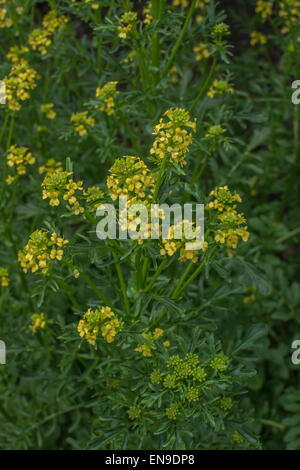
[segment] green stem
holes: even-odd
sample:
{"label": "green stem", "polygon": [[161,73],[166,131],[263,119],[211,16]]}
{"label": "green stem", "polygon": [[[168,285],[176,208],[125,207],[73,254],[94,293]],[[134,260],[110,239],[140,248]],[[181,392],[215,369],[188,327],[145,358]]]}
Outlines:
{"label": "green stem", "polygon": [[152,278],[148,286],[147,287],[143,292],[146,293],[151,289],[155,282],[158,277],[166,265],[168,261],[168,258],[165,258],[160,264],[156,272]]}
{"label": "green stem", "polygon": [[164,178],[164,171],[166,168],[168,162],[168,158],[169,158],[168,154],[165,154],[164,158],[163,158],[159,173],[157,179],[153,195],[152,202],[154,204],[156,202],[158,195],[159,190]]}
{"label": "green stem", "polygon": [[206,80],[192,104],[190,108],[189,109],[189,113],[192,113],[194,110],[198,102],[203,96],[206,91],[209,84],[212,76],[215,70],[217,62],[217,57],[215,56],[213,60],[213,62]]}
{"label": "green stem", "polygon": [[180,295],[190,284],[198,275],[206,265],[216,250],[217,248],[217,244],[211,251],[207,259],[202,262],[190,277],[181,288],[177,290],[176,296],[172,296],[174,299],[179,297]]}
{"label": "green stem", "polygon": [[194,11],[197,1],[198,0],[193,0],[189,10],[182,30],[173,48],[172,52],[168,61],[163,70],[162,75],[163,76],[165,76],[171,67],[176,54],[181,44],[186,31],[190,20]]}
{"label": "green stem", "polygon": [[184,272],[181,277],[172,294],[172,297],[170,298],[176,298],[177,293],[180,289],[182,285],[190,271],[194,264],[195,263],[190,262]]}
{"label": "green stem", "polygon": [[[5,158],[5,160],[3,174],[2,181],[2,185],[0,197],[0,207],[1,207],[5,191],[6,186],[7,170],[7,163]],[[9,131],[6,146],[6,151],[9,149],[11,142],[12,135],[14,126],[15,118],[15,112],[13,112],[12,116],[11,114],[11,119]]]}
{"label": "green stem", "polygon": [[[160,42],[158,33],[154,30],[152,38],[152,49],[151,53],[152,59],[152,67],[158,69],[155,71],[153,73],[152,82],[154,88],[159,81],[160,75],[159,67],[160,63]],[[152,0],[152,15],[153,21],[157,21],[161,18],[162,10],[162,0]]]}
{"label": "green stem", "polygon": [[11,113],[6,113],[5,119],[1,130],[0,137],[0,144],[2,141],[3,137],[6,130],[10,114]]}
{"label": "green stem", "polygon": [[60,286],[65,293],[69,298],[76,309],[80,311],[83,309],[81,307],[73,295],[69,290],[67,286],[63,280],[58,277],[54,275],[52,275],[52,277]]}
{"label": "green stem", "polygon": [[102,293],[94,283],[86,274],[82,272],[77,268],[70,262],[65,260],[66,259],[62,259],[62,262],[74,271],[74,270],[78,270],[79,273],[81,278],[88,284],[95,293],[105,304],[111,308],[113,308],[111,303],[109,299]]}
{"label": "green stem", "polygon": [[123,296],[124,303],[126,312],[128,316],[131,316],[130,308],[126,290],[126,288],[124,280],[122,271],[115,252],[112,249],[112,253],[116,263],[116,269],[120,284],[121,289]]}
{"label": "green stem", "polygon": [[300,108],[299,110],[295,104],[294,109],[294,121],[293,125],[294,139],[294,160],[291,168],[287,178],[286,186],[285,191],[275,220],[279,220],[285,209],[291,193],[294,188],[297,178],[300,161],[300,145],[299,141],[300,135]]}

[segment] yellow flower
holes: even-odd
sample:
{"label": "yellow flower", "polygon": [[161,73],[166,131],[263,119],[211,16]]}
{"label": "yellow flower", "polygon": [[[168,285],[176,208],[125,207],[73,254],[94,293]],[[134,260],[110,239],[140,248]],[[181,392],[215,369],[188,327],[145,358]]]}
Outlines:
{"label": "yellow flower", "polygon": [[0,267],[0,281],[1,287],[7,287],[9,284],[8,270],[5,268]]}
{"label": "yellow flower", "polygon": [[116,89],[116,87],[118,83],[117,81],[111,81],[107,83],[102,87],[103,88],[99,87],[96,89],[96,97],[100,99],[104,104],[100,106],[99,105],[100,110],[106,112],[108,116],[114,113],[115,101],[114,97],[115,98],[119,93]]}
{"label": "yellow flower", "polygon": [[137,13],[129,11],[124,13],[121,18],[122,26],[118,26],[119,36],[120,38],[125,39],[127,35],[127,33],[131,30],[137,19]]}
{"label": "yellow flower", "polygon": [[30,68],[28,64],[24,59],[20,59],[20,62],[14,63],[8,76],[3,79],[6,89],[6,99],[8,104],[8,108],[13,111],[18,111],[21,107],[20,102],[29,99],[30,96],[29,91],[35,89],[36,85],[36,81],[39,77],[38,73],[34,69]]}
{"label": "yellow flower", "polygon": [[149,1],[147,5],[143,7],[143,9],[144,21],[143,19],[144,24],[150,24],[152,20],[152,16],[150,12],[150,4]]}
{"label": "yellow flower", "polygon": [[49,103],[40,106],[41,112],[43,114],[49,119],[53,119],[56,117],[56,113],[53,109],[54,105],[55,104]]}
{"label": "yellow flower", "polygon": [[269,0],[258,0],[257,3],[255,11],[257,13],[264,19],[268,18],[267,17],[272,15],[272,2]]}
{"label": "yellow flower", "polygon": [[203,61],[201,60],[206,59],[210,56],[210,52],[208,46],[204,43],[200,43],[200,44],[195,46],[193,49],[195,55],[195,59],[198,61]]}
{"label": "yellow flower", "polygon": [[[157,328],[152,332],[147,332],[149,333],[144,332],[140,335],[148,341],[141,344],[138,344],[134,351],[141,353],[144,357],[149,357],[153,356],[151,350],[156,348],[154,342],[163,336],[164,332],[161,328]],[[169,347],[170,343],[169,341],[166,341],[162,344],[164,344],[166,348]]]}
{"label": "yellow flower", "polygon": [[267,37],[263,34],[259,32],[255,31],[254,30],[251,34],[251,40],[250,42],[251,46],[256,46],[254,45],[259,44],[263,45],[266,44],[267,40]]}
{"label": "yellow flower", "polygon": [[145,164],[140,158],[132,156],[124,156],[124,157],[117,159],[113,165],[109,170],[109,175],[107,179],[107,186],[111,199],[114,200],[121,196],[127,196],[129,202],[136,201],[137,196],[139,200],[145,198],[151,199],[154,188],[154,176]]}
{"label": "yellow flower", "polygon": [[77,131],[80,136],[87,134],[87,127],[89,126],[94,127],[95,123],[94,118],[90,116],[88,116],[88,111],[83,111],[85,112],[77,113],[73,113],[70,119],[70,121],[74,123],[76,131]]}
{"label": "yellow flower", "polygon": [[99,187],[93,186],[94,187],[89,187],[86,192],[83,193],[84,198],[88,205],[91,210],[95,210],[98,206],[99,205],[101,200],[104,196],[103,190],[102,192]]}
{"label": "yellow flower", "polygon": [[105,341],[109,343],[113,342],[117,333],[120,329],[121,325],[119,321],[115,316],[114,312],[109,308],[111,307],[101,307],[101,309],[92,310],[89,308],[87,312],[83,316],[83,318],[79,321],[77,329],[80,336],[85,338],[90,345],[95,345],[98,334],[101,333]]}
{"label": "yellow flower", "polygon": [[39,173],[41,174],[46,173],[47,175],[51,174],[55,172],[62,172],[63,170],[62,163],[58,161],[58,163],[55,159],[51,158],[47,160],[46,164],[39,167]]}
{"label": "yellow flower", "polygon": [[196,119],[192,122],[190,119],[189,113],[183,109],[177,108],[169,108],[164,114],[169,120],[168,122],[164,122],[162,117],[159,122],[160,123],[155,126],[153,134],[156,136],[152,147],[150,153],[156,157],[159,163],[167,155],[182,167],[186,164],[185,156],[192,141],[192,133],[184,128],[191,128],[194,133],[196,130]]}
{"label": "yellow flower", "polygon": [[242,202],[241,197],[237,193],[233,195],[229,190],[227,186],[217,188],[210,193],[211,196],[214,196],[214,200],[208,204],[208,208],[217,210],[218,212],[217,218],[218,226],[215,237],[215,241],[221,244],[226,244],[227,248],[237,248],[238,242],[240,237],[244,242],[248,242],[249,234],[245,218],[236,211],[236,206],[235,202]]}
{"label": "yellow flower", "polygon": [[9,52],[6,57],[13,63],[17,63],[20,59],[21,56],[29,51],[29,50],[26,46],[22,46],[20,47],[16,45],[10,47]]}
{"label": "yellow flower", "polygon": [[63,256],[63,247],[70,242],[62,237],[58,237],[57,233],[52,233],[49,241],[47,230],[37,230],[30,235],[30,236],[27,244],[22,251],[19,251],[18,258],[20,264],[24,272],[27,273],[29,269],[34,273],[40,270],[45,275],[47,274],[53,260],[61,260]]}
{"label": "yellow flower", "polygon": [[226,93],[231,93],[231,95],[234,91],[233,88],[228,85],[227,81],[223,80],[214,80],[211,86],[208,91],[207,96],[210,98],[214,98],[215,95],[220,95]]}
{"label": "yellow flower", "polygon": [[44,16],[42,24],[43,24],[43,28],[36,28],[30,33],[28,41],[33,50],[37,50],[43,55],[47,54],[48,48],[52,42],[52,36],[59,28],[63,28],[68,21],[67,17],[63,15],[58,15],[55,10],[51,10]]}
{"label": "yellow flower", "polygon": [[71,173],[63,171],[55,171],[47,174],[42,184],[43,192],[43,199],[49,198],[50,200],[49,204],[52,206],[59,206],[61,198],[69,203],[72,209],[76,215],[84,212],[84,208],[80,205],[77,199],[76,191],[83,191],[82,185],[82,181],[75,183],[71,177]]}
{"label": "yellow flower", "polygon": [[7,11],[5,8],[1,8],[0,11],[0,28],[7,28],[11,27],[13,23],[11,19],[12,18],[7,17],[8,12]]}
{"label": "yellow flower", "polygon": [[[7,157],[7,164],[9,168],[15,167],[18,175],[22,175],[26,174],[26,167],[35,163],[35,159],[36,160],[26,147],[17,147],[16,145],[12,145],[8,150]],[[8,184],[10,184],[15,178],[8,178]]]}
{"label": "yellow flower", "polygon": [[32,323],[29,327],[32,331],[35,334],[39,328],[43,329],[46,325],[46,321],[45,317],[43,313],[39,314],[33,314],[32,317]]}
{"label": "yellow flower", "polygon": [[[185,233],[191,232],[190,233],[194,232],[194,239],[199,235],[200,229],[199,227],[193,230],[193,223],[187,220],[184,220],[176,226],[172,225],[169,230],[168,238],[162,240],[163,246],[160,251],[161,255],[165,255],[172,256],[179,250],[179,261],[184,262],[188,260],[194,263],[198,263],[198,250],[186,250],[185,247],[186,242],[191,241],[191,239],[187,239]],[[207,242],[204,243],[201,249],[204,252],[207,248]]]}

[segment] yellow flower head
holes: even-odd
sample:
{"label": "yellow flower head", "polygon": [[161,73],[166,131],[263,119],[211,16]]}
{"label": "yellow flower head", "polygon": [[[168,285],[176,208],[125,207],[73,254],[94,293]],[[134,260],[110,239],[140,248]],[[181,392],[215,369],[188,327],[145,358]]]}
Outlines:
{"label": "yellow flower head", "polygon": [[259,44],[263,45],[266,44],[267,40],[267,37],[263,34],[259,32],[255,31],[252,31],[251,35],[251,39],[250,42],[251,46],[256,46],[254,45]]}
{"label": "yellow flower head", "polygon": [[40,106],[41,112],[43,114],[49,119],[54,119],[56,116],[56,112],[53,110],[54,104],[50,103],[46,104],[44,104]]}
{"label": "yellow flower head", "polygon": [[[7,155],[7,165],[11,168],[15,167],[16,171],[18,175],[22,175],[26,174],[26,169],[28,165],[34,164],[36,159],[26,147],[17,147],[16,145],[12,145],[8,150]],[[7,183],[10,184],[15,178],[8,178]]]}
{"label": "yellow flower head", "polygon": [[101,309],[92,310],[89,308],[87,312],[83,316],[81,320],[79,321],[77,329],[80,336],[85,338],[89,344],[94,345],[96,341],[98,334],[101,333],[105,341],[109,343],[113,342],[117,333],[120,329],[121,325],[118,319],[110,308],[111,307],[101,307]]}
{"label": "yellow flower head", "polygon": [[209,209],[214,209],[218,211],[217,221],[218,223],[218,227],[216,231],[215,240],[221,244],[226,244],[227,248],[236,248],[240,237],[244,242],[248,242],[249,234],[247,224],[244,217],[236,211],[236,206],[235,202],[242,202],[241,198],[238,193],[233,194],[229,191],[228,186],[217,188],[210,193],[211,196],[214,196],[214,200],[208,204]]}
{"label": "yellow flower head", "polygon": [[183,109],[177,108],[170,108],[163,114],[169,119],[165,123],[162,117],[159,122],[155,127],[154,130],[155,139],[152,147],[150,153],[155,156],[158,162],[160,162],[167,155],[182,167],[186,164],[185,158],[188,148],[192,141],[192,133],[188,131],[191,129],[194,133],[196,130],[196,118],[194,121],[190,121],[189,113]]}
{"label": "yellow flower head", "polygon": [[107,186],[111,199],[114,200],[121,196],[127,196],[128,201],[134,201],[138,198],[140,200],[148,197],[150,200],[154,189],[154,176],[145,164],[140,158],[132,156],[124,156],[124,157],[117,159],[109,171],[109,175],[107,179]]}
{"label": "yellow flower head", "polygon": [[47,230],[37,230],[30,235],[30,236],[27,244],[22,251],[19,251],[18,256],[19,262],[25,273],[27,273],[29,269],[34,273],[40,270],[45,275],[47,274],[52,263],[55,260],[61,261],[64,253],[63,248],[69,242],[62,237],[58,237],[57,233],[53,233],[49,239]]}
{"label": "yellow flower head", "polygon": [[210,98],[214,98],[215,95],[221,95],[225,93],[231,93],[231,95],[234,91],[233,88],[228,85],[227,81],[223,80],[214,80],[212,84],[207,93],[207,96]]}
{"label": "yellow flower head", "polygon": [[120,38],[125,39],[127,35],[128,32],[130,31],[137,20],[137,14],[136,12],[128,11],[130,12],[126,12],[122,15],[121,20],[122,26],[118,26],[119,36]]}
{"label": "yellow flower head", "polygon": [[6,89],[6,99],[8,104],[8,108],[13,111],[18,111],[21,107],[21,102],[27,100],[30,96],[29,91],[35,89],[36,85],[36,81],[39,77],[38,73],[34,69],[30,68],[28,64],[24,59],[20,59],[20,62],[14,63],[8,76],[3,79]]}
{"label": "yellow flower head", "polygon": [[29,325],[29,327],[35,335],[38,329],[43,329],[46,325],[46,321],[45,317],[43,313],[39,314],[33,314],[31,319],[33,324]]}
{"label": "yellow flower head", "polygon": [[57,161],[53,158],[51,158],[47,160],[46,164],[39,167],[39,173],[41,174],[46,173],[46,175],[53,174],[51,173],[57,172],[61,172],[63,171],[63,167],[61,162],[59,161]]}
{"label": "yellow flower head", "polygon": [[193,48],[193,53],[194,51],[196,61],[201,61],[207,59],[210,55],[210,51],[208,47],[205,43],[200,43]]}
{"label": "yellow flower head", "polygon": [[8,11],[4,8],[1,8],[0,11],[0,28],[7,28],[11,27],[13,23],[11,19],[8,15]]}
{"label": "yellow flower head", "polygon": [[71,177],[71,173],[63,171],[55,171],[47,174],[42,184],[43,192],[43,199],[50,198],[50,206],[59,206],[61,198],[69,203],[76,216],[84,211],[83,207],[81,207],[77,199],[76,191],[83,191],[82,185],[82,181],[75,183]]}
{"label": "yellow flower head", "polygon": [[255,12],[257,13],[264,19],[272,15],[272,1],[270,0],[258,0],[256,6]]}
{"label": "yellow flower head", "polygon": [[108,116],[114,113],[115,102],[115,98],[119,93],[120,92],[116,90],[116,87],[118,83],[117,81],[111,81],[107,83],[102,87],[103,88],[99,87],[96,89],[96,97],[100,99],[103,103],[103,104],[99,106],[100,110],[106,112]]}
{"label": "yellow flower head", "polygon": [[94,127],[95,123],[95,121],[93,117],[89,116],[87,111],[83,112],[77,113],[73,113],[70,119],[70,121],[74,123],[76,131],[77,131],[80,136],[87,134],[87,126]]}
{"label": "yellow flower head", "polygon": [[13,63],[17,63],[23,55],[27,53],[29,51],[28,47],[24,46],[21,46],[15,45],[11,47],[10,47],[9,51],[6,57],[9,60]]}
{"label": "yellow flower head", "polygon": [[9,281],[8,270],[6,268],[0,267],[0,283],[1,287],[7,287],[9,285]]}

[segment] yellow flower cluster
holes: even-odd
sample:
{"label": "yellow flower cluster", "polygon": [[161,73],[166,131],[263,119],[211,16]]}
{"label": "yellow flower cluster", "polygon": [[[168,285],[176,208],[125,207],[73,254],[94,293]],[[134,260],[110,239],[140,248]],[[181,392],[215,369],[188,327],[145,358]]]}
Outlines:
{"label": "yellow flower cluster", "polygon": [[131,406],[128,410],[127,412],[129,417],[131,420],[138,419],[139,419],[141,414],[141,410],[135,406]]}
{"label": "yellow flower cluster", "polygon": [[233,88],[228,85],[227,81],[223,80],[214,80],[207,94],[208,97],[210,98],[214,98],[215,95],[220,95],[226,93],[232,93],[234,92]]}
{"label": "yellow flower cluster", "polygon": [[150,24],[152,21],[152,16],[150,12],[150,3],[147,4],[147,5],[143,7],[143,9],[144,21],[143,19],[144,24]]}
{"label": "yellow flower cluster", "polygon": [[43,114],[49,119],[53,119],[56,117],[56,113],[53,109],[54,105],[55,104],[49,103],[40,106],[41,112]]}
{"label": "yellow flower cluster", "polygon": [[116,89],[116,87],[118,83],[117,81],[111,81],[107,83],[102,87],[103,88],[99,87],[96,89],[96,97],[105,103],[100,106],[99,106],[101,111],[103,111],[107,113],[107,115],[110,115],[114,113],[115,101],[114,97],[120,93]]}
{"label": "yellow flower cluster", "polygon": [[[94,2],[91,5],[92,8],[94,9],[98,9],[100,5],[97,3],[93,1],[95,0],[84,0],[84,3],[88,4],[89,3]],[[72,0],[73,3],[77,1],[78,0]],[[82,3],[82,1],[77,2],[80,3]]]}
{"label": "yellow flower cluster", "polygon": [[0,11],[0,28],[8,28],[12,26],[12,22],[11,18],[8,17],[7,14],[8,13],[6,9],[5,8],[1,8]]}
{"label": "yellow flower cluster", "polygon": [[118,36],[123,39],[127,38],[127,33],[131,30],[137,19],[137,13],[135,12],[130,11],[124,13],[121,18],[122,26],[118,26],[118,30],[119,32]]}
{"label": "yellow flower cluster", "polygon": [[14,63],[8,76],[3,78],[6,88],[6,99],[8,104],[8,108],[13,111],[18,111],[21,107],[20,102],[26,100],[30,97],[29,90],[33,90],[36,86],[35,82],[39,77],[38,73],[34,69],[30,68],[27,62],[22,58],[18,63]]}
{"label": "yellow flower cluster", "polygon": [[39,173],[41,174],[46,173],[46,175],[53,174],[51,173],[57,172],[61,172],[63,171],[63,167],[61,162],[59,160],[58,162],[53,158],[51,158],[47,160],[46,164],[39,167]]}
{"label": "yellow flower cluster", "polygon": [[267,17],[272,15],[272,2],[269,0],[258,0],[257,3],[255,11],[257,13],[264,19],[268,18]]}
{"label": "yellow flower cluster", "polygon": [[184,128],[191,128],[195,133],[196,129],[196,118],[192,121],[190,121],[189,113],[183,109],[177,108],[170,108],[163,114],[170,120],[165,123],[162,117],[159,122],[160,123],[155,126],[153,134],[156,136],[152,147],[150,153],[155,155],[155,156],[159,162],[167,155],[182,167],[186,164],[185,156],[192,141],[192,133]]}
{"label": "yellow flower cluster", "polygon": [[181,6],[185,8],[187,7],[189,3],[188,0],[173,0],[172,5],[176,7],[179,6]]}
{"label": "yellow flower cluster", "polygon": [[48,272],[52,261],[55,260],[61,261],[63,256],[63,246],[69,243],[62,237],[58,237],[57,233],[52,233],[49,241],[48,232],[44,230],[37,230],[30,235],[30,236],[27,244],[22,251],[19,251],[18,256],[19,263],[26,274],[30,268],[33,273],[40,269],[45,276]]}
{"label": "yellow flower cluster", "polygon": [[[168,72],[168,77],[171,77],[171,82],[173,83],[177,83],[178,81],[178,71],[176,66],[174,66],[176,65],[172,66]],[[165,86],[167,87],[167,83]]]}
{"label": "yellow flower cluster", "polygon": [[240,432],[234,431],[233,436],[232,438],[234,443],[240,444],[244,442],[245,441],[244,437],[239,433]]}
{"label": "yellow flower cluster", "polygon": [[251,38],[250,42],[251,46],[256,46],[254,45],[259,44],[263,45],[266,44],[267,40],[267,37],[263,34],[259,32],[255,31],[254,30],[251,34]]}
{"label": "yellow flower cluster", "polygon": [[100,331],[106,342],[111,343],[113,342],[120,326],[121,326],[118,318],[116,318],[114,313],[111,308],[106,306],[99,309],[93,310],[89,308],[87,312],[83,316],[83,318],[79,321],[77,329],[80,336],[85,338],[89,344],[94,345],[96,341],[97,337]]}
{"label": "yellow flower cluster", "polygon": [[32,320],[32,324],[28,326],[32,331],[35,334],[39,328],[43,329],[46,325],[46,321],[45,317],[43,313],[39,314],[33,314],[31,320]]}
{"label": "yellow flower cluster", "polygon": [[9,284],[8,270],[6,268],[0,267],[0,279],[1,287],[7,287]]}
{"label": "yellow flower cluster", "polygon": [[218,140],[219,139],[221,138],[226,131],[227,130],[221,127],[223,126],[219,125],[213,125],[215,126],[211,126],[207,131],[205,135],[205,138],[209,138]]}
{"label": "yellow flower cluster", "polygon": [[68,21],[67,17],[60,15],[58,16],[56,10],[52,10],[47,13],[43,19],[43,28],[36,28],[30,33],[28,41],[33,50],[38,50],[44,56],[47,52],[48,48],[52,42],[52,37],[55,32],[60,28],[64,26]]}
{"label": "yellow flower cluster", "polygon": [[201,44],[197,45],[193,48],[193,53],[194,51],[196,61],[203,61],[201,60],[206,59],[210,56],[210,52],[208,46],[204,43],[199,43]]}
{"label": "yellow flower cluster", "polygon": [[250,302],[254,302],[256,299],[255,292],[256,294],[256,287],[254,286],[250,286],[246,288],[245,287],[245,292],[249,295],[246,295],[243,299],[243,301],[245,304]]}
{"label": "yellow flower cluster", "polygon": [[[17,147],[16,145],[12,145],[8,150],[7,157],[7,165],[12,168],[12,167],[16,167],[16,171],[18,175],[22,175],[26,174],[26,166],[34,164],[36,160],[26,147]],[[7,184],[11,184],[16,178],[9,175],[6,180]]]}
{"label": "yellow flower cluster", "polygon": [[226,243],[227,248],[236,248],[238,243],[239,237],[245,242],[247,242],[249,237],[248,227],[247,227],[245,218],[236,211],[236,206],[235,202],[242,202],[241,197],[237,194],[232,195],[227,186],[217,188],[209,194],[214,197],[214,201],[209,203],[209,208],[216,209],[219,213],[217,218],[221,228],[217,229],[217,233],[215,237],[216,241],[222,244]]}
{"label": "yellow flower cluster", "polygon": [[95,186],[92,187],[89,187],[86,192],[83,193],[85,200],[93,211],[94,210],[99,206],[101,200],[104,196],[103,190],[102,192],[99,187]]}
{"label": "yellow flower cluster", "polygon": [[[143,345],[139,344],[138,345],[135,349],[136,352],[140,352],[145,357],[150,357],[152,356],[151,349],[155,348],[154,340],[155,341],[159,339],[159,338],[163,336],[164,332],[161,328],[156,328],[152,334],[152,332],[144,333],[143,332],[141,336],[147,340],[148,341],[141,344]],[[169,341],[164,341],[163,344],[165,348],[167,348],[171,345]]]}
{"label": "yellow flower cluster", "polygon": [[[185,233],[190,232],[190,235],[195,237],[199,235],[200,227],[196,228],[196,230],[193,230],[193,224],[188,220],[183,220],[181,224],[181,222],[176,226],[172,225],[169,230],[168,238],[162,239],[163,247],[160,251],[161,255],[165,255],[172,256],[179,250],[179,261],[184,262],[188,260],[194,263],[198,262],[198,252],[195,250],[189,250],[185,249],[185,243],[193,240],[187,239]],[[200,249],[204,252],[207,248],[207,242],[204,242],[203,247]]]}
{"label": "yellow flower cluster", "polygon": [[283,19],[284,23],[284,25],[281,30],[282,33],[285,34],[289,32],[292,28],[295,25],[299,24],[300,20],[300,0],[284,0],[280,2],[279,7],[279,16]]}
{"label": "yellow flower cluster", "polygon": [[121,196],[127,196],[129,202],[133,202],[147,197],[150,199],[153,193],[155,180],[153,175],[146,165],[140,158],[132,156],[124,156],[124,157],[117,159],[109,171],[110,174],[107,179],[107,186],[111,199],[114,200]]}
{"label": "yellow flower cluster", "polygon": [[87,111],[83,111],[85,112],[77,113],[73,113],[70,119],[70,121],[74,123],[76,131],[77,131],[80,136],[87,134],[87,126],[89,126],[94,127],[95,123],[95,121],[93,117],[89,116]]}
{"label": "yellow flower cluster", "polygon": [[15,45],[11,47],[10,47],[9,51],[6,57],[9,60],[13,63],[17,63],[20,59],[22,55],[23,55],[29,51],[28,47],[24,46],[21,46]]}
{"label": "yellow flower cluster", "polygon": [[42,184],[43,192],[43,199],[49,198],[51,206],[60,206],[60,198],[68,202],[76,215],[84,212],[83,206],[82,208],[77,200],[76,191],[83,191],[82,181],[75,183],[71,176],[72,173],[64,171],[57,171],[47,174]]}
{"label": "yellow flower cluster", "polygon": [[51,39],[49,36],[48,32],[42,29],[38,28],[36,28],[31,32],[29,36],[28,41],[33,50],[38,50],[44,56],[47,52],[48,48],[51,44]]}

